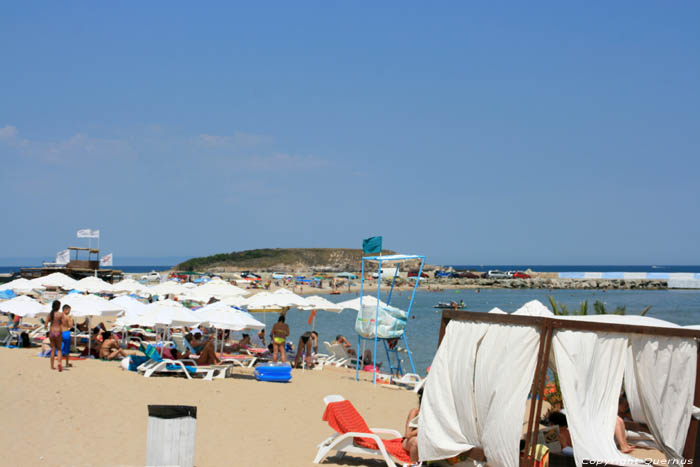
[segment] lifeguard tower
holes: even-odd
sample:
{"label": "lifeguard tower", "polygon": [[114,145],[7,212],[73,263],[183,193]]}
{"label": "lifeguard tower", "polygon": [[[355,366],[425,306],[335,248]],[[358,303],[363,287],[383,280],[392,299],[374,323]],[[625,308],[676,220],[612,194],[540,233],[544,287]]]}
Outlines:
{"label": "lifeguard tower", "polygon": [[[412,373],[416,373],[410,348],[405,335],[405,329],[410,315],[425,262],[425,256],[395,254],[383,256],[368,256],[362,258],[362,269],[360,295],[360,309],[356,318],[355,329],[358,334],[358,350],[362,348],[363,341],[373,341],[373,383],[376,383],[376,368],[378,345],[380,339],[384,346],[387,356],[388,363],[392,372],[403,373],[400,359],[395,347],[389,344],[389,340],[402,340],[407,353]],[[391,305],[392,294],[396,284],[401,263],[421,261],[407,310],[402,310]],[[376,300],[370,295],[365,296],[364,280],[365,282],[366,263],[377,263],[377,291]],[[393,275],[385,304],[382,300],[381,292],[382,276],[386,266],[394,266]],[[359,380],[360,357],[358,354],[355,380]],[[392,355],[396,360],[395,364]]]}

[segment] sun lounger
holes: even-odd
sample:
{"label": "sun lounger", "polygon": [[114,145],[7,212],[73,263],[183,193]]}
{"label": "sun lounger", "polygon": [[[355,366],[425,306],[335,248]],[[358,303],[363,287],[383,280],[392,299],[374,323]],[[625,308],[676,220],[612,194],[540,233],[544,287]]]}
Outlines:
{"label": "sun lounger", "polygon": [[399,385],[409,387],[410,389],[417,390],[423,383],[423,379],[419,375],[412,373],[405,373],[402,377],[398,378],[392,378],[392,382]]}
{"label": "sun lounger", "polygon": [[156,348],[150,345],[143,351],[150,358],[136,369],[146,377],[150,377],[156,374],[172,374],[183,375],[188,379],[192,379],[192,375],[200,375],[206,380],[213,380],[213,378],[225,378],[232,366],[230,365],[196,366],[195,361],[190,359],[178,360],[165,359],[158,353]]}
{"label": "sun lounger", "polygon": [[346,367],[353,367],[356,363],[356,358],[349,355],[345,348],[342,344],[337,343],[335,344],[327,344],[327,349],[331,359],[330,363],[334,364],[337,367],[345,366]]}
{"label": "sun lounger", "polygon": [[[395,459],[401,463],[410,462],[410,456],[402,447],[402,436],[400,432],[391,429],[369,428],[364,420],[351,403],[340,396],[327,396],[324,400],[326,408],[323,418],[337,433],[319,444],[319,450],[313,462],[318,465],[332,452],[339,452],[341,456],[347,453],[351,453],[381,456],[388,467],[396,467]],[[378,435],[387,435],[393,437],[390,439],[383,439]]]}
{"label": "sun lounger", "polygon": [[8,326],[4,326],[0,327],[0,345],[5,346],[9,346],[13,338],[13,336]]}

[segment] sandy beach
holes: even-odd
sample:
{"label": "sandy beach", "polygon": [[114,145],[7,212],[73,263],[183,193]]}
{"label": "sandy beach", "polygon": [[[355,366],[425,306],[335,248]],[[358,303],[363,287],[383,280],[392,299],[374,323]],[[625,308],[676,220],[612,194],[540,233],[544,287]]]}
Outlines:
{"label": "sandy beach", "polygon": [[[144,465],[146,454],[147,404],[195,405],[198,409],[195,460],[198,466],[248,465],[311,466],[319,443],[333,432],[321,419],[324,406],[322,398],[329,394],[341,394],[353,402],[370,426],[403,430],[406,414],[418,401],[412,391],[354,380],[354,371],[327,367],[320,371],[294,370],[292,382],[285,384],[257,382],[248,369],[235,370],[233,377],[212,382],[174,377],[145,378],[134,372],[123,371],[117,362],[81,360],[62,373],[50,370],[48,359],[38,357],[36,348],[24,350],[0,348],[0,395],[4,403],[4,422],[0,428],[0,448],[4,454],[3,465],[85,466]],[[323,465],[384,465],[376,461],[346,456],[342,459],[328,458]]]}

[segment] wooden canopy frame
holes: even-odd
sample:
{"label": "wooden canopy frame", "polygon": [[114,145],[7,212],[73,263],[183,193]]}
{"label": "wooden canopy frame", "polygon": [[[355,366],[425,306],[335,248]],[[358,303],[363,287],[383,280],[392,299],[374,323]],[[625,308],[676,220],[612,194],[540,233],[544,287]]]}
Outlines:
{"label": "wooden canopy frame", "polygon": [[[439,346],[444,336],[447,324],[452,320],[469,321],[497,324],[532,326],[540,329],[540,341],[531,393],[531,403],[525,442],[524,455],[521,459],[521,467],[532,467],[535,461],[534,454],[538,430],[536,414],[540,414],[544,397],[544,389],[553,334],[555,330],[566,330],[636,334],[700,339],[700,331],[683,328],[671,328],[581,321],[534,316],[501,314],[444,309],[442,313],[438,344]],[[700,452],[696,452],[696,446],[700,433],[698,420],[691,418],[683,453],[683,457],[696,463],[700,460]],[[699,344],[694,398],[694,406],[700,406],[700,346]],[[628,427],[649,432],[647,425],[637,423],[627,423]]]}

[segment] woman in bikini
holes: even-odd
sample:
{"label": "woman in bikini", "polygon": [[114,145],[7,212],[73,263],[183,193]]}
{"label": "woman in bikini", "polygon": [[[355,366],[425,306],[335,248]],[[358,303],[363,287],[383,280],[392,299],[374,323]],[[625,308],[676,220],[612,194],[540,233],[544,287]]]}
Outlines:
{"label": "woman in bikini", "polygon": [[51,369],[55,369],[54,362],[56,351],[58,355],[58,369],[60,373],[63,370],[61,362],[62,356],[62,330],[63,314],[60,310],[60,302],[56,300],[52,303],[52,309],[48,317],[49,335],[49,340],[51,347],[50,359]]}
{"label": "woman in bikini", "polygon": [[285,322],[285,316],[281,314],[271,331],[271,335],[273,340],[273,362],[276,363],[278,354],[279,353],[282,362],[286,362],[286,356],[285,347],[286,339],[290,333],[289,327]]}

